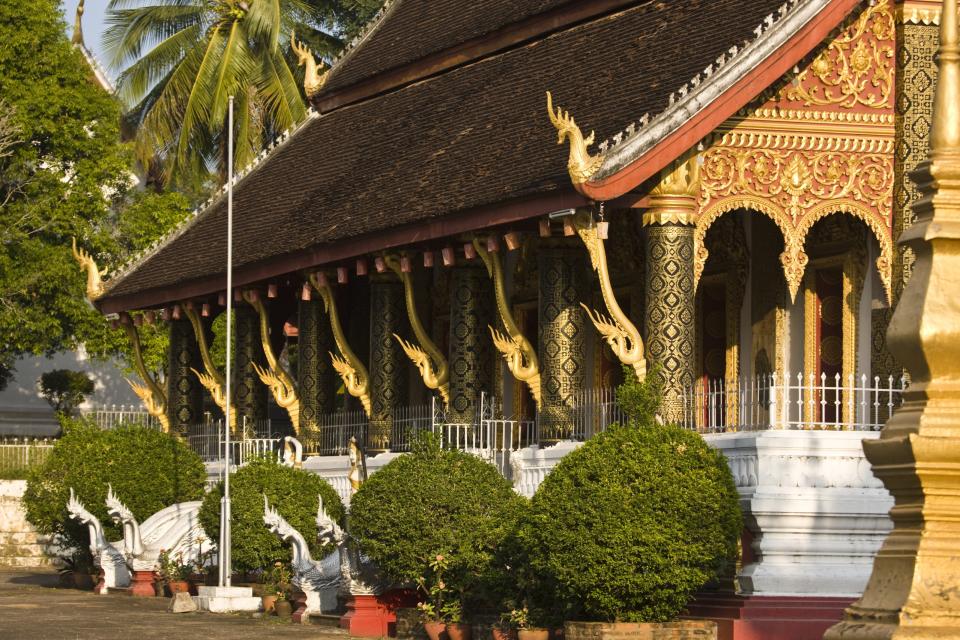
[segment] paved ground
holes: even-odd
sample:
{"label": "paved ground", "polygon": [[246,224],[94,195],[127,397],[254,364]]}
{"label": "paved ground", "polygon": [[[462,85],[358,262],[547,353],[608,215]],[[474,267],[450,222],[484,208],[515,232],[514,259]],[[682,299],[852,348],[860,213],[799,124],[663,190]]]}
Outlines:
{"label": "paved ground", "polygon": [[183,640],[239,640],[269,638],[316,638],[328,640],[347,640],[347,636],[325,627],[294,625],[271,616],[258,619],[248,616],[201,613],[171,614],[166,611],[168,600],[161,598],[135,598],[122,594],[102,596],[74,589],[57,589],[57,575],[50,573],[33,574],[0,572],[0,640]]}

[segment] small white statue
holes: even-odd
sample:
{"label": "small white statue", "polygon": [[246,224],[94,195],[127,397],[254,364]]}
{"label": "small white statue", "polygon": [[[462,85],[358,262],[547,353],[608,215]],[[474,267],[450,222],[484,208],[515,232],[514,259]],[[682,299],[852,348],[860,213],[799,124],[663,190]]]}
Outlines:
{"label": "small white statue", "polygon": [[298,439],[292,436],[285,436],[282,441],[282,461],[283,465],[299,469],[302,468],[303,460],[303,445]]}
{"label": "small white statue", "polygon": [[110,517],[123,526],[124,537],[123,542],[124,555],[129,566],[133,571],[151,571],[156,567],[160,552],[166,550],[171,556],[180,558],[183,564],[195,564],[199,559],[202,552],[201,546],[207,538],[199,520],[201,501],[192,501],[175,504],[161,510],[151,516],[141,524],[137,522],[133,514],[118,498],[112,490],[112,486],[108,485],[108,492],[106,503]]}
{"label": "small white statue", "polygon": [[71,486],[67,509],[70,517],[87,525],[90,541],[90,548],[95,564],[103,570],[104,576],[104,583],[99,593],[106,594],[110,588],[124,588],[130,585],[130,575],[122,551],[117,547],[117,543],[111,543],[106,540],[101,523],[98,518],[89,512],[77,498]]}
{"label": "small white statue", "polygon": [[[336,596],[336,589],[341,580],[340,551],[336,551],[319,561],[312,559],[306,539],[282,517],[276,509],[270,507],[266,495],[264,495],[264,522],[270,531],[291,544],[292,549],[293,585],[306,595],[306,609],[301,612],[301,620],[305,621],[310,614],[317,614],[335,609],[337,605]],[[333,528],[326,527],[328,535],[343,535],[334,521]],[[318,528],[320,522],[318,513]]]}

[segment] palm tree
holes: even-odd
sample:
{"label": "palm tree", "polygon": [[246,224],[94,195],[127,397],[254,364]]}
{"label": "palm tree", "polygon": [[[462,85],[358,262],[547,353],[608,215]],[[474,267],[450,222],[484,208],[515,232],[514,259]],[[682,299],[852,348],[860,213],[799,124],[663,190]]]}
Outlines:
{"label": "palm tree", "polygon": [[338,0],[111,0],[107,15],[108,28],[103,38],[113,66],[121,71],[118,82],[120,98],[130,105],[128,119],[135,127],[134,141],[138,159],[146,166],[162,161],[164,179],[196,185],[207,177],[212,169],[225,176],[226,120],[229,96],[235,96],[235,167],[242,167],[252,160],[268,140],[305,117],[306,111],[302,87],[302,70],[298,71],[295,56],[290,49],[291,35],[302,41],[322,58],[329,58],[342,47]]}

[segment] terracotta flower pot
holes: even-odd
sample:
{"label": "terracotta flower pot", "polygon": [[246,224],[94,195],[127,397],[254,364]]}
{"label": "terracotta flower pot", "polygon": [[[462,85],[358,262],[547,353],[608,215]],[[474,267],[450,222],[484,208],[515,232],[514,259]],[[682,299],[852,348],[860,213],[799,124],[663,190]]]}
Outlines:
{"label": "terracotta flower pot", "polygon": [[168,581],[168,587],[172,597],[175,593],[189,593],[189,582],[182,580],[177,580],[175,581]]}
{"label": "terracotta flower pot", "polygon": [[430,639],[431,640],[448,640],[447,626],[444,622],[438,621],[423,622],[424,629]]}
{"label": "terracotta flower pot", "polygon": [[517,635],[517,630],[512,628],[502,628],[495,626],[490,629],[494,640],[518,640]]}
{"label": "terracotta flower pot", "polygon": [[518,640],[548,640],[550,633],[548,629],[544,628],[528,628],[524,629],[520,629],[518,633]]}
{"label": "terracotta flower pot", "polygon": [[450,640],[471,640],[472,636],[472,632],[471,625],[464,623],[451,623],[446,626],[447,634]]}
{"label": "terracotta flower pot", "polygon": [[278,617],[287,618],[291,616],[292,612],[292,604],[286,599],[279,599],[275,602],[274,609]]}
{"label": "terracotta flower pot", "polygon": [[276,594],[269,595],[263,595],[261,596],[263,611],[266,614],[273,612],[278,598]]}

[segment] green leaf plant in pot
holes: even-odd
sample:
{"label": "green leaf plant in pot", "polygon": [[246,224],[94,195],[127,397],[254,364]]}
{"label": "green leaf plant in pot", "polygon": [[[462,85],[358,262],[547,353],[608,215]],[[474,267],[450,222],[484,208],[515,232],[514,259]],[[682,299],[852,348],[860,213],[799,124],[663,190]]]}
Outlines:
{"label": "green leaf plant in pot", "polygon": [[425,597],[425,601],[418,604],[425,631],[431,640],[471,640],[471,627],[463,622],[463,610],[461,600],[453,594],[444,577],[444,573],[449,567],[449,558],[443,554],[438,554],[429,562],[429,571],[417,579],[418,589]]}

